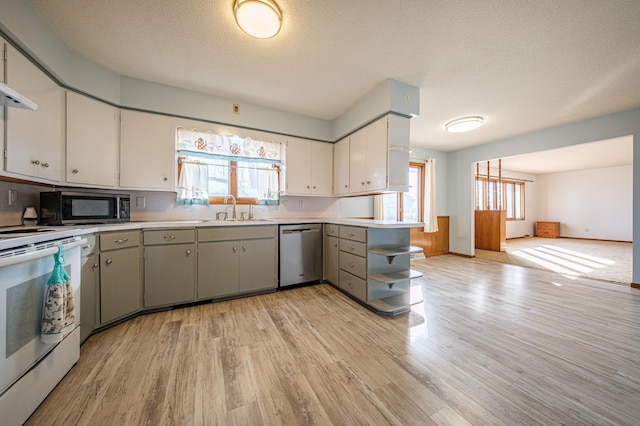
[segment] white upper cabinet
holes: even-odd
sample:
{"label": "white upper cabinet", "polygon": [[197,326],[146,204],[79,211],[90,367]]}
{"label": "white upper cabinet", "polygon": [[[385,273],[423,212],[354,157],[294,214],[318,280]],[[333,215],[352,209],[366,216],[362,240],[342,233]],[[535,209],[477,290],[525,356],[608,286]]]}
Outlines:
{"label": "white upper cabinet", "polygon": [[15,108],[7,108],[6,125],[6,172],[30,178],[36,181],[59,183],[61,176],[63,125],[63,92],[58,85],[12,46],[3,44],[6,48],[6,83],[12,88],[38,104],[38,108],[34,111]]}
{"label": "white upper cabinet", "polygon": [[121,110],[120,145],[120,187],[134,189],[174,191],[175,187],[176,163],[176,126],[173,118],[167,116],[127,110]]}
{"label": "white upper cabinet", "polygon": [[350,142],[350,138],[346,137],[334,144],[333,149],[333,173],[334,171],[333,179],[334,187],[333,191],[334,195],[345,195],[349,193],[349,178],[350,174],[349,165],[350,153],[349,155]]}
{"label": "white upper cabinet", "polygon": [[286,195],[304,195],[331,196],[333,193],[333,146],[329,143],[311,141],[297,138],[289,138],[286,153]]}
{"label": "white upper cabinet", "polygon": [[409,154],[409,119],[393,115],[388,115],[377,120],[356,132],[350,136],[349,161],[350,167],[349,194],[360,194],[390,191],[397,191],[402,192],[408,190]]}
{"label": "white upper cabinet", "polygon": [[115,107],[68,90],[67,95],[67,129],[66,152],[66,183],[111,188],[116,186],[117,167],[118,111]]}

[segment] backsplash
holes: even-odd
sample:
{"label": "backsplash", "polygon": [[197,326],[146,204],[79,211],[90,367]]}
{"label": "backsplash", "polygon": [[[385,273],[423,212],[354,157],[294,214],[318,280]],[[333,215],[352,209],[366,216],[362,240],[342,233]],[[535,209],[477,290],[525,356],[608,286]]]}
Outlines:
{"label": "backsplash", "polygon": [[[22,215],[26,207],[36,207],[36,210],[39,210],[39,193],[48,187],[35,185],[0,181],[0,226],[18,226],[22,224]],[[15,204],[9,205],[10,191],[15,191]]]}
{"label": "backsplash", "polygon": [[[251,206],[252,212],[255,218],[305,218],[328,217],[371,217],[371,205],[369,197],[360,197],[343,199],[327,197],[305,197],[283,196],[280,200],[280,205],[269,205]],[[232,209],[232,204],[223,205],[219,204],[206,206],[200,205],[186,205],[176,204],[176,196],[175,192],[133,191],[114,190],[109,192],[128,193],[131,197],[131,221],[201,220],[214,219],[217,212],[227,211],[230,217]],[[26,207],[34,206],[39,213],[39,192],[53,190],[50,186],[0,181],[0,226],[18,226],[22,224],[22,215]],[[238,218],[244,212],[248,212],[249,205],[237,205],[236,209]],[[16,191],[16,203],[9,206],[9,191]]]}

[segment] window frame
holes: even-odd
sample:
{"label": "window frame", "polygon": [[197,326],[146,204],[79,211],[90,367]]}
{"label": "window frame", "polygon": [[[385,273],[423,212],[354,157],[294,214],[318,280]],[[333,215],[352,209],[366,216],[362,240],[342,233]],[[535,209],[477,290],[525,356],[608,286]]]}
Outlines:
{"label": "window frame", "polygon": [[[474,205],[476,210],[497,210],[488,208],[493,204],[498,205],[497,199],[488,200],[486,188],[484,189],[481,199],[479,200],[478,182],[480,182],[483,189],[488,187],[487,182],[489,182],[489,186],[494,186],[494,190],[489,192],[498,193],[501,198],[501,206],[507,213],[506,221],[522,221],[526,220],[525,199],[525,182],[513,179],[501,179],[502,186],[499,186],[500,180],[497,178],[488,178],[485,176],[475,176],[475,188],[474,193],[475,201]],[[521,213],[521,217],[509,216],[509,210],[506,208],[507,204],[507,185],[513,185],[514,189],[512,192],[513,196],[514,216],[516,210],[515,205],[519,204]],[[519,197],[516,196],[515,186],[520,187],[520,193]]]}
{"label": "window frame", "polygon": [[[418,193],[418,221],[422,223],[424,216],[424,196],[425,174],[425,163],[421,162],[410,161],[409,168],[418,168],[418,180],[419,184]],[[404,202],[404,193],[398,193],[399,198],[398,205],[398,217],[400,221],[404,220],[405,213]]]}

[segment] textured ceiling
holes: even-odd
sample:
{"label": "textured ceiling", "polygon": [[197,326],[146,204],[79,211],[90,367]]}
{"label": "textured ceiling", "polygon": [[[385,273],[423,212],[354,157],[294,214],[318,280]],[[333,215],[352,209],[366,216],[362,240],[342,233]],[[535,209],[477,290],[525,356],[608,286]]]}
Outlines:
{"label": "textured ceiling", "polygon": [[[270,40],[255,40],[237,28],[232,13],[233,0],[193,0],[171,1],[143,0],[30,0],[33,7],[71,49],[100,64],[124,75],[139,78],[325,119],[336,118],[370,90],[389,77],[421,88],[421,116],[412,120],[411,145],[448,151],[640,106],[640,0],[487,0],[483,1],[371,0],[276,1],[282,9],[284,21],[280,34]],[[463,115],[483,115],[486,119],[484,127],[466,134],[446,134],[443,123]]]}

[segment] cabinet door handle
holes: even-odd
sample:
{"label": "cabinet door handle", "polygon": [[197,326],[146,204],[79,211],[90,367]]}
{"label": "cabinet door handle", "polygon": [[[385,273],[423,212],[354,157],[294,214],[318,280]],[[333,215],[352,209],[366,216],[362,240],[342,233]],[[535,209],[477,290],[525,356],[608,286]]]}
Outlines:
{"label": "cabinet door handle", "polygon": [[123,244],[127,242],[128,242],[129,239],[127,238],[123,239],[121,239],[115,240],[115,243],[118,244]]}
{"label": "cabinet door handle", "polygon": [[361,185],[365,185],[365,182],[363,181],[361,181]]}
{"label": "cabinet door handle", "polygon": [[112,263],[112,259],[107,259],[106,262],[107,265],[111,265]]}
{"label": "cabinet door handle", "polygon": [[164,238],[165,241],[170,241],[175,239],[177,237],[174,235],[165,235]]}
{"label": "cabinet door handle", "polygon": [[313,189],[316,189],[316,186],[313,186]]}
{"label": "cabinet door handle", "polygon": [[47,168],[49,167],[49,163],[45,162],[46,163],[42,163],[42,167]]}
{"label": "cabinet door handle", "polygon": [[94,264],[90,267],[93,269],[99,268],[98,267],[99,265],[98,264]]}
{"label": "cabinet door handle", "polygon": [[348,188],[348,185],[345,184],[344,187],[347,188]]}
{"label": "cabinet door handle", "polygon": [[189,249],[187,250],[186,251],[186,255],[189,256],[191,254],[191,250]]}
{"label": "cabinet door handle", "polygon": [[31,163],[35,165],[39,165],[40,163],[40,161],[38,160],[31,160]]}
{"label": "cabinet door handle", "polygon": [[72,172],[72,174],[78,174],[79,172],[79,170],[77,169],[73,169]]}
{"label": "cabinet door handle", "polygon": [[247,246],[242,246],[242,251],[245,252],[247,251]]}
{"label": "cabinet door handle", "polygon": [[308,189],[310,189],[310,186],[308,185],[305,187]]}
{"label": "cabinet door handle", "polygon": [[164,176],[163,181],[167,181],[168,179],[169,178],[165,177]]}
{"label": "cabinet door handle", "polygon": [[237,252],[237,248],[235,245],[232,249],[234,253]]}
{"label": "cabinet door handle", "polygon": [[337,245],[339,244],[335,243],[332,245],[337,248],[339,246]]}
{"label": "cabinet door handle", "polygon": [[366,182],[368,186],[371,182],[369,181],[368,181]]}

